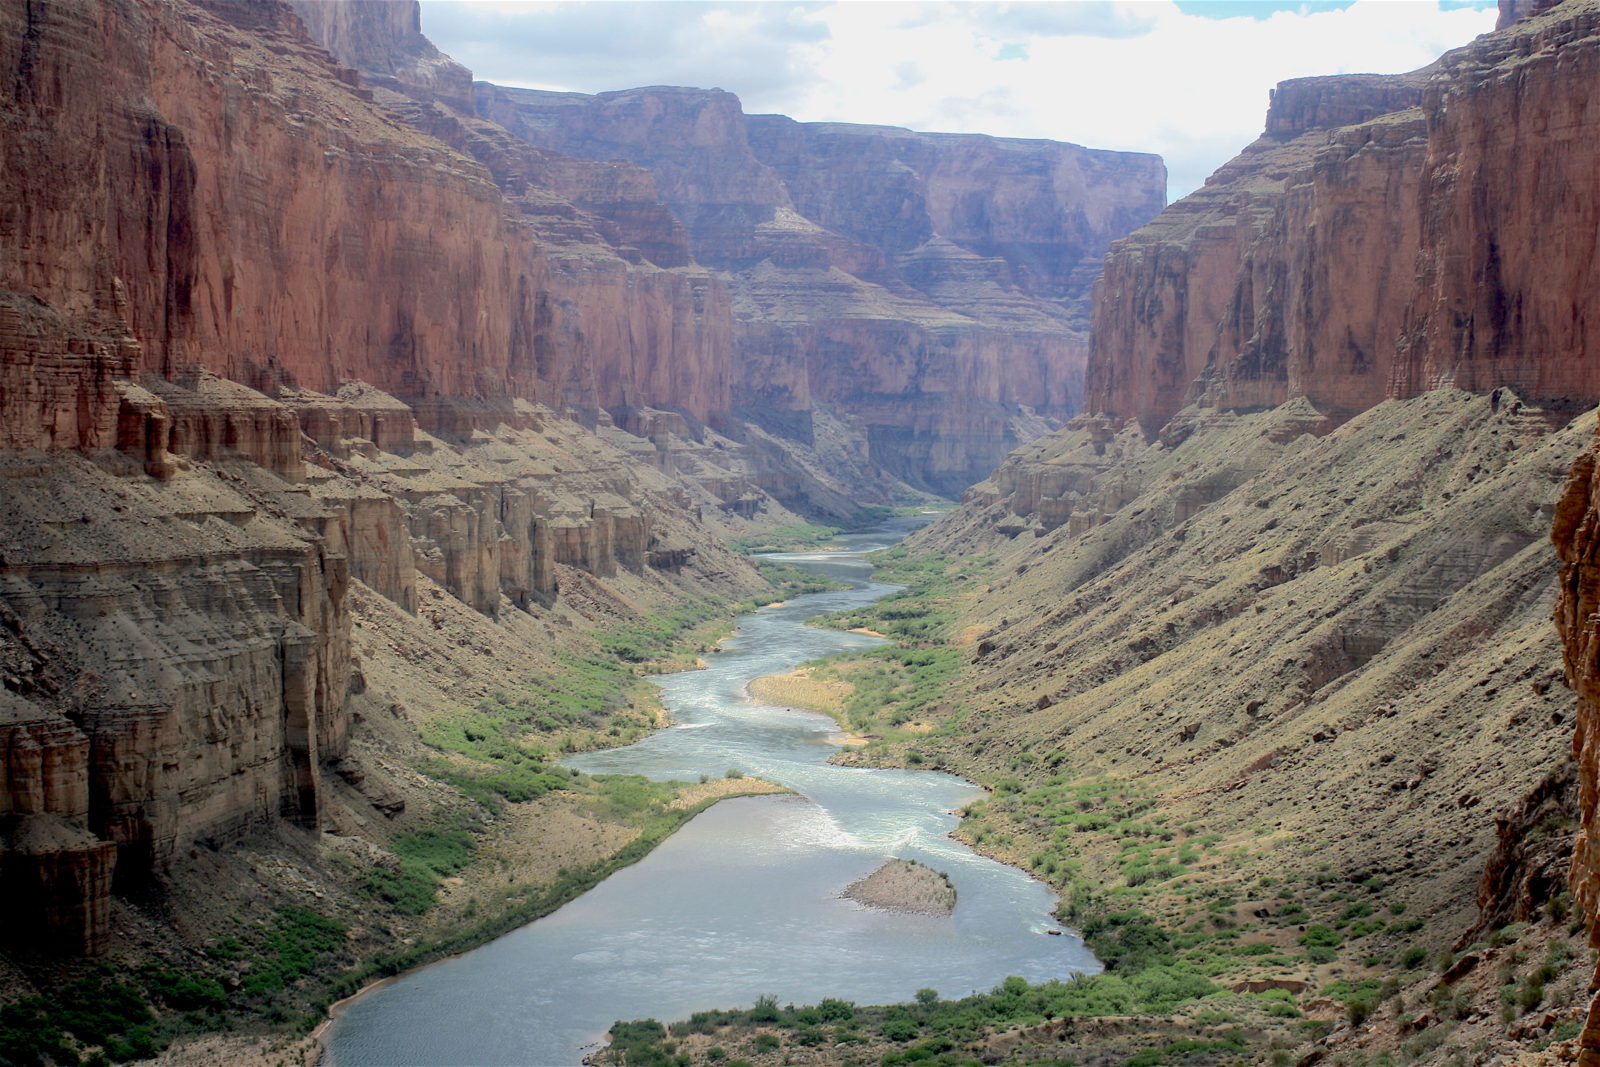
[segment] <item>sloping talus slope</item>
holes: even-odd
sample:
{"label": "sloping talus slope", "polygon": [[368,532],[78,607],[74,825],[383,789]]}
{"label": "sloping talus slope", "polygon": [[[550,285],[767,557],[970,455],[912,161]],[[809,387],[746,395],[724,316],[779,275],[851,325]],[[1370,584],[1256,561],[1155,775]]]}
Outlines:
{"label": "sloping talus slope", "polygon": [[[1500,29],[1411,76],[1310,79],[1279,86],[1263,137],[1194,194],[1112,249],[1096,296],[1088,416],[1016,452],[915,546],[961,558],[992,556],[991,584],[970,594],[958,620],[971,662],[949,704],[962,728],[923,745],[990,776],[1017,775],[1026,790],[1054,773],[1107,777],[1151,790],[1170,817],[1225,835],[1234,858],[1204,875],[1264,914],[1267,878],[1381,885],[1423,919],[1429,948],[1466,947],[1511,920],[1536,920],[1527,945],[1499,958],[1500,978],[1487,975],[1482,950],[1443,975],[1427,975],[1366,1023],[1342,1024],[1312,1055],[1500,1056],[1550,1041],[1587,1008],[1581,981],[1564,972],[1561,999],[1495,1002],[1495,983],[1525,983],[1518,961],[1564,937],[1574,715],[1549,614],[1558,586],[1549,528],[1564,559],[1559,606],[1568,678],[1579,692],[1576,751],[1584,814],[1571,881],[1593,929],[1592,578],[1593,454],[1566,470],[1590,439],[1600,382],[1592,361],[1596,216],[1594,66],[1600,59],[1600,6],[1575,0],[1508,11]],[[1403,944],[1369,932],[1343,941],[1345,977],[1384,979]],[[1014,819],[1027,847],[1053,839],[1023,814]],[[1288,978],[1317,984],[1334,977],[1309,963]],[[1119,869],[1114,857],[1093,869],[1121,893]]]}
{"label": "sloping talus slope", "polygon": [[1260,859],[1283,865],[1331,863],[1344,877],[1393,881],[1452,938],[1477,920],[1476,884],[1496,832],[1491,820],[1562,759],[1571,723],[1549,616],[1555,562],[1545,536],[1569,456],[1593,428],[1588,418],[1552,435],[1548,418],[1504,393],[1492,398],[1441,390],[1413,400],[1380,404],[1322,439],[1299,433],[1294,409],[1221,419],[1174,447],[1147,446],[1133,429],[1099,446],[1082,430],[1051,437],[1053,447],[1007,465],[1074,470],[1086,497],[1100,501],[1105,520],[1082,532],[1036,525],[996,538],[1009,516],[1005,501],[975,502],[919,539],[919,547],[958,556],[994,553],[996,578],[964,614],[974,661],[965,692],[972,759],[1004,768],[1021,756],[1150,784],[1173,815],[1226,832],[1266,826],[1272,846]]}

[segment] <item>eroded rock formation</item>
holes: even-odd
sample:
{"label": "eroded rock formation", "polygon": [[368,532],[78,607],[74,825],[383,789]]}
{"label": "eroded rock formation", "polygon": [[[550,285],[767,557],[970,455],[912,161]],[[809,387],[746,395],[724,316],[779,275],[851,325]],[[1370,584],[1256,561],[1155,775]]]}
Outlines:
{"label": "eroded rock formation", "polygon": [[1405,397],[1448,384],[1484,393],[1503,385],[1532,400],[1576,409],[1600,399],[1593,374],[1575,354],[1587,351],[1592,327],[1572,295],[1594,291],[1594,264],[1587,248],[1596,200],[1590,145],[1600,119],[1586,86],[1600,57],[1600,15],[1588,4],[1571,1],[1480,39],[1414,74],[1303,79],[1282,84],[1272,99],[1264,136],[1153,224],[1115,246],[1107,260],[1103,297],[1096,306],[1087,409],[1140,423],[1151,437],[1186,404],[1251,411],[1301,396],[1338,421],[1389,397]]}
{"label": "eroded rock formation", "polygon": [[[1567,680],[1577,696],[1576,726],[1572,747],[1577,766],[1579,828],[1571,871],[1571,887],[1587,918],[1591,942],[1600,941],[1600,819],[1600,474],[1600,445],[1593,443],[1573,464],[1567,486],[1556,513],[1552,538],[1562,563],[1559,596],[1554,617],[1563,642]],[[1584,1064],[1600,1063],[1600,1009],[1592,1004],[1581,1040]]]}
{"label": "eroded rock formation", "polygon": [[[729,443],[704,425],[727,411],[731,323],[721,283],[696,267],[661,268],[605,236],[627,230],[536,185],[504,195],[489,167],[373,102],[374,94],[426,91],[432,108],[471,103],[464,72],[419,43],[407,5],[360,5],[364,28],[387,26],[383,54],[409,50],[372,89],[315,44],[289,6],[269,0],[167,2],[0,4],[0,62],[16,92],[0,115],[0,179],[9,193],[0,216],[0,498],[0,651],[6,695],[0,726],[0,888],[21,907],[9,932],[92,954],[108,942],[112,888],[137,895],[197,846],[220,845],[281,821],[313,829],[323,820],[330,768],[350,779],[348,693],[362,684],[351,663],[352,588],[368,590],[401,612],[416,611],[422,581],[487,616],[543,609],[562,595],[562,574],[580,585],[626,575],[633,586],[744,590],[755,577],[694,524],[691,511],[726,516],[774,506],[722,454]],[[535,150],[490,127],[440,128],[508,171],[548,162]],[[647,196],[650,178],[639,171],[592,196],[614,206]],[[341,11],[329,5],[318,28],[338,36]],[[616,427],[606,407],[624,412],[641,439]],[[669,226],[657,253],[672,258]]]}
{"label": "eroded rock formation", "polygon": [[533,144],[590,160],[624,159],[649,169],[664,201],[685,224],[696,260],[722,271],[734,296],[735,412],[781,437],[813,444],[821,410],[854,426],[874,462],[912,485],[952,494],[992,468],[1009,447],[1042,431],[1034,413],[1057,418],[1079,408],[1088,292],[1106,244],[1159,210],[1165,171],[1155,157],[1103,152],[1053,142],[917,133],[896,128],[798,123],[780,116],[745,116],[732,93],[660,86],[591,96],[514,89],[478,84],[479,111]]}

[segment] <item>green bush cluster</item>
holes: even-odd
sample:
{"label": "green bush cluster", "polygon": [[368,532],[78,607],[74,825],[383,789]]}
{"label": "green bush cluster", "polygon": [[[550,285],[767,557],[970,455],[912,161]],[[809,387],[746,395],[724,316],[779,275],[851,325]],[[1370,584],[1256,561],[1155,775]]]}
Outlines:
{"label": "green bush cluster", "polygon": [[809,523],[792,523],[777,527],[766,533],[749,535],[732,538],[727,543],[728,547],[736,552],[747,554],[758,552],[774,552],[822,548],[828,546],[840,533],[844,532],[843,528]]}
{"label": "green bush cluster", "polygon": [[843,706],[845,722],[854,729],[865,731],[884,725],[898,726],[919,718],[946,695],[948,684],[963,659],[960,650],[953,648],[906,648],[899,646],[887,646],[859,653],[845,653],[812,662],[818,678],[846,677],[838,668],[845,663],[850,665],[847,677],[852,689]]}
{"label": "green bush cluster", "polygon": [[120,1062],[158,1055],[167,1042],[154,1028],[155,1017],[139,987],[113,980],[104,969],[56,989],[50,997],[34,996],[0,1007],[0,1064],[17,1067],[42,1063],[48,1058],[59,1064],[78,1064],[84,1061],[80,1053],[86,1047],[101,1047],[103,1061]]}
{"label": "green bush cluster", "polygon": [[[756,559],[754,563],[758,571],[775,589],[778,595],[784,599],[796,596],[848,589],[850,584],[812,571],[796,564],[770,559]],[[769,600],[751,600],[735,606],[736,614],[754,610],[769,602]]]}
{"label": "green bush cluster", "polygon": [[679,783],[654,781],[640,775],[604,775],[593,777],[590,781],[591,794],[588,804],[596,813],[618,819],[636,820],[641,817],[661,815],[674,797]]}
{"label": "green bush cluster", "polygon": [[[972,1062],[960,1049],[993,1030],[1031,1025],[1058,1018],[1169,1011],[1176,1005],[1220,991],[1203,977],[1181,967],[1161,965],[1126,974],[1104,974],[1033,984],[1013,975],[988,992],[953,1000],[940,999],[933,990],[922,990],[911,1003],[862,1008],[842,1000],[826,999],[811,1007],[779,1006],[773,997],[760,997],[751,1009],[697,1012],[687,1022],[665,1027],[652,1019],[614,1025],[613,1048],[624,1051],[617,1063],[673,1065],[678,1046],[670,1039],[696,1034],[715,1034],[722,1027],[767,1026],[786,1033],[761,1032],[750,1037],[753,1052],[770,1053],[786,1045],[801,1047],[875,1039],[909,1046],[885,1055],[880,1062],[887,1067],[915,1063],[941,1067]],[[619,1026],[627,1044],[618,1044]]]}
{"label": "green bush cluster", "polygon": [[465,826],[444,823],[393,836],[388,846],[399,862],[399,871],[377,866],[366,874],[366,886],[369,892],[386,901],[404,914],[422,914],[434,904],[440,882],[468,864],[476,845],[476,839]]}
{"label": "green bush cluster", "polygon": [[261,997],[282,989],[324,967],[345,945],[345,924],[307,908],[292,906],[276,908],[275,920],[261,936],[251,955],[253,967],[244,980],[241,990],[246,997]]}
{"label": "green bush cluster", "polygon": [[572,774],[554,764],[514,765],[492,770],[484,770],[458,765],[441,758],[419,763],[419,770],[433,778],[451,785],[480,805],[491,808],[501,801],[528,802],[551,791],[572,787]]}

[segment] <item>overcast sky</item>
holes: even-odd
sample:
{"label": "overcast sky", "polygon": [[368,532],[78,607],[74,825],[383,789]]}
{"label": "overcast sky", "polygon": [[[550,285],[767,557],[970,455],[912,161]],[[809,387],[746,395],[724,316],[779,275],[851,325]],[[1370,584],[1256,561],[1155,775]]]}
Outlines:
{"label": "overcast sky", "polygon": [[1261,132],[1270,87],[1284,79],[1308,75],[1411,71],[1494,26],[1493,0],[1339,0],[1305,3],[1270,0],[1080,0],[997,3],[890,0],[700,2],[696,0],[592,0],[588,2],[534,2],[530,0],[422,0],[423,31],[444,51],[471,68],[480,79],[525,87],[593,92],[660,84],[723,88],[740,95],[747,113],[782,113],[800,120],[889,124],[924,130],[1051,138],[1093,147],[1158,152],[1167,162],[1171,196],[1182,196]]}

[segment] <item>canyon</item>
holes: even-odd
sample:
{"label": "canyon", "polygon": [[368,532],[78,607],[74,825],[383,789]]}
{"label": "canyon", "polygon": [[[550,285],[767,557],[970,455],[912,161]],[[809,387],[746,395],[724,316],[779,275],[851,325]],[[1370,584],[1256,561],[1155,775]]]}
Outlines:
{"label": "canyon", "polygon": [[[894,1007],[865,1042],[888,1063],[941,1039],[987,1062],[1129,1063],[1135,1054],[1240,1054],[1240,1063],[1600,1063],[1594,993],[1596,749],[1596,380],[1589,362],[1597,195],[1592,64],[1600,60],[1600,6],[1503,3],[1499,29],[1411,74],[1294,79],[1273,91],[1262,137],[1145,227],[1110,246],[1093,305],[1084,415],[1015,451],[891,562],[911,597],[848,620],[899,639],[905,667],[879,709],[854,698],[884,691],[871,663],[818,665],[788,697],[831,712],[875,740],[843,760],[950,769],[994,789],[963,812],[962,839],[1049,882],[1110,972],[1132,984],[1185,966],[1212,979],[1212,998],[1165,1016],[1100,1007],[1112,1019],[1038,1021],[1055,991],[1037,987],[1020,1023],[982,1031],[930,1008],[910,1040],[895,1034]],[[1257,1001],[1287,992],[1307,1020],[1286,1027]],[[736,1016],[711,1041],[732,1046],[764,1029]],[[963,1003],[998,1017],[1015,1001],[1001,988]]]}
{"label": "canyon", "polygon": [[[28,998],[60,959],[105,957],[126,970],[212,973],[230,930],[293,921],[305,893],[378,918],[351,938],[357,960],[383,952],[409,920],[347,870],[354,857],[404,878],[390,843],[440,833],[441,819],[478,819],[550,786],[535,768],[549,746],[610,744],[652,720],[627,664],[773,586],[724,541],[806,518],[851,522],[865,503],[918,502],[954,492],[1078,408],[1087,293],[1103,247],[1159,210],[1165,173],[1156,157],[864,127],[818,129],[743,114],[735,97],[707,90],[644,90],[629,99],[671,124],[714,133],[692,166],[725,179],[738,224],[722,234],[696,175],[560,151],[535,138],[511,91],[483,85],[421,37],[416,3],[67,0],[0,6],[0,58],[14,92],[0,114],[0,455],[4,713],[0,720],[0,886],[15,909],[0,974],[8,999]],[[610,690],[582,713],[523,710],[599,671]],[[536,721],[490,744],[467,722],[475,705]],[[781,171],[832,154],[839,188],[789,188]],[[887,169],[909,177],[864,205],[848,191]],[[601,818],[585,863],[603,863],[625,840]]]}
{"label": "canyon", "polygon": [[[0,4],[0,62],[14,90],[0,120],[0,743],[0,887],[14,911],[0,977],[8,1002],[60,985],[80,958],[208,976],[284,1016],[321,1013],[332,991],[291,973],[279,1000],[228,943],[263,953],[326,913],[352,917],[322,951],[349,975],[404,944],[391,970],[480,937],[485,913],[508,916],[656,832],[613,818],[625,804],[548,770],[551,750],[617,745],[658,723],[635,679],[650,661],[710,649],[713,620],[777,594],[728,538],[961,493],[961,508],[910,540],[944,620],[912,641],[920,665],[952,664],[917,713],[841,761],[950,768],[993,788],[959,833],[1062,893],[1062,917],[1088,930],[1135,911],[1166,937],[1260,944],[1207,972],[1241,997],[1277,990],[1325,1027],[1294,1032],[1299,1063],[1408,1061],[1600,1062],[1594,964],[1574,935],[1600,944],[1600,858],[1596,852],[1600,501],[1593,368],[1600,2],[1502,0],[1500,28],[1413,74],[1293,79],[1273,92],[1262,136],[1191,195],[1163,210],[1160,159],[1047,142],[750,116],[729,92],[658,85],[586,96],[481,83],[423,38],[417,4],[347,0],[19,1]],[[986,1034],[973,1055],[1021,1062],[1045,1046],[1126,1060],[1138,1022]],[[1142,830],[1111,796],[1159,806],[1160,829]],[[1396,987],[1371,1003],[1319,994],[1341,984]],[[429,857],[423,911],[405,910],[418,853]],[[439,861],[459,833],[499,850]],[[679,812],[744,787],[649,802]],[[1239,1001],[1249,1024],[1288,1042],[1256,1002]],[[1221,1028],[1167,1021],[1162,1034],[1218,1038]],[[1536,1011],[1514,1009],[1542,958]],[[1123,943],[1090,940],[1114,969]]]}

